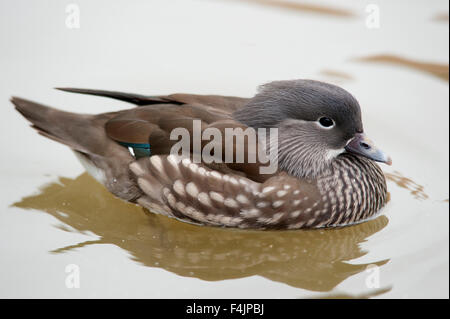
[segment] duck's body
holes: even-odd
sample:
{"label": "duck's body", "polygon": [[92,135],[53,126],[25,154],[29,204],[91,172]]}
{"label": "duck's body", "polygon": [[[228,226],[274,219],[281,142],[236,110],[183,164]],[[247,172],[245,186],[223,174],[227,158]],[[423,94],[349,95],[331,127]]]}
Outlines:
{"label": "duck's body", "polygon": [[[260,95],[269,94],[272,103],[290,103],[299,97],[286,97],[286,89],[281,87],[283,101],[278,101],[269,93],[274,87],[264,90],[253,99],[231,97],[178,94],[167,96],[151,97],[113,92],[71,89],[66,91],[106,96],[134,103],[140,107],[122,111],[93,115],[84,115],[64,112],[18,98],[11,99],[18,111],[26,117],[41,134],[71,147],[89,172],[115,195],[123,199],[140,205],[154,212],[189,222],[207,225],[260,229],[274,228],[279,229],[313,228],[348,225],[364,221],[374,216],[387,202],[387,192],[385,179],[381,170],[371,159],[388,162],[388,158],[374,148],[362,149],[359,144],[368,146],[362,135],[359,107],[351,105],[354,101],[333,86],[311,81],[301,81],[288,88],[303,96],[311,95],[309,102],[314,102],[316,87],[310,88],[311,84],[319,86],[319,99],[314,104],[334,104],[332,113],[335,132],[311,127],[315,114],[299,110],[303,117],[293,114],[295,107],[279,107],[281,115],[271,112],[257,115],[264,106]],[[193,119],[201,119],[201,132],[213,127],[222,132],[227,128],[278,128],[280,145],[276,155],[279,169],[269,174],[260,174],[261,163],[249,163],[248,158],[242,163],[197,163],[193,156],[170,155],[176,141],[169,138],[175,128],[183,128],[193,132]],[[336,106],[342,97],[345,107],[355,110],[341,109]],[[301,136],[312,136],[316,130],[322,137],[315,139]],[[331,94],[333,98],[326,100],[325,94]],[[309,105],[308,101],[299,101],[303,105]]]}

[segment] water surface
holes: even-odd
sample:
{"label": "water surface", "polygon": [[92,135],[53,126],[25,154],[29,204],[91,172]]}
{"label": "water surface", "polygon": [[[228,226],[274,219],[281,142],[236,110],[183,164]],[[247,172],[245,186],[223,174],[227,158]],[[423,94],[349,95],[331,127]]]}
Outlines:
{"label": "water surface", "polygon": [[[0,141],[3,155],[0,160],[0,297],[28,297],[269,298],[377,298],[449,297],[449,291],[449,180],[448,1],[380,1],[380,29],[366,28],[366,2],[350,0],[340,2],[328,1],[232,1],[168,0],[117,2],[80,0],[80,29],[66,28],[66,4],[48,0],[37,3],[21,0],[0,3],[0,85],[1,114]],[[246,231],[194,226],[155,215],[139,207],[116,199],[85,173],[70,150],[36,134],[8,101],[13,94],[74,112],[95,113],[119,110],[131,106],[122,102],[59,92],[50,88],[63,86],[119,90],[144,94],[167,94],[175,92],[252,96],[257,85],[276,79],[311,78],[339,84],[356,96],[361,105],[366,133],[393,158],[393,167],[382,166],[387,178],[390,201],[377,219],[356,226],[319,231]],[[79,266],[80,288],[66,288],[67,265]],[[375,269],[379,281],[372,281]]]}

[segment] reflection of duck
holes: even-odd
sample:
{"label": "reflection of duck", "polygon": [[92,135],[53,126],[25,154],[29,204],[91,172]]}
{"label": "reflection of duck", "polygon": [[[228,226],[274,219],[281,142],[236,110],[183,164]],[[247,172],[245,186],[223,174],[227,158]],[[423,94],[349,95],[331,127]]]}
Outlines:
{"label": "reflection of duck", "polygon": [[140,107],[115,112],[92,115],[69,113],[18,98],[11,99],[18,111],[28,119],[40,134],[66,145],[73,149],[87,170],[117,197],[140,205],[156,213],[198,224],[255,229],[283,229],[316,228],[355,224],[370,219],[387,203],[386,179],[374,160],[390,164],[392,160],[364,135],[360,106],[352,95],[338,86],[311,80],[273,81],[261,87],[258,93],[251,99],[233,97],[180,94],[165,96],[145,96],[133,94],[80,89],[62,89],[66,91],[111,97],[136,104]]}
{"label": "reflection of duck", "polygon": [[[349,261],[365,254],[359,246],[368,237],[384,228],[389,220],[383,215],[369,222],[349,227],[326,230],[288,231],[247,231],[196,226],[178,222],[160,215],[149,214],[140,207],[116,199],[88,175],[84,174],[75,179],[60,178],[59,182],[44,187],[40,194],[27,197],[13,205],[17,207],[40,210],[50,214],[62,222],[61,229],[69,230],[69,227],[81,232],[89,231],[101,237],[100,239],[57,249],[53,252],[60,253],[92,244],[113,244],[128,251],[135,261],[151,267],[159,267],[182,276],[194,277],[206,280],[220,280],[258,275],[296,287],[317,291],[329,291],[345,279],[366,269],[367,264],[350,264]],[[381,266],[388,261],[384,260],[373,263]]]}

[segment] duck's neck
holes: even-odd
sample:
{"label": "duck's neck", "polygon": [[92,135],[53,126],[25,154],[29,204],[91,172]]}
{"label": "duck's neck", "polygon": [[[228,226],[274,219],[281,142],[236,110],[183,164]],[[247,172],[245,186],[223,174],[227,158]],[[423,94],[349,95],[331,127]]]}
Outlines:
{"label": "duck's neck", "polygon": [[306,143],[297,137],[291,138],[278,137],[276,145],[273,140],[269,140],[270,156],[276,157],[271,159],[271,162],[276,161],[280,170],[287,172],[287,173],[300,179],[307,179],[314,180],[324,175],[329,174],[329,171],[333,169],[333,163],[336,159],[336,155],[343,151],[340,151],[330,155],[330,151],[317,145]]}

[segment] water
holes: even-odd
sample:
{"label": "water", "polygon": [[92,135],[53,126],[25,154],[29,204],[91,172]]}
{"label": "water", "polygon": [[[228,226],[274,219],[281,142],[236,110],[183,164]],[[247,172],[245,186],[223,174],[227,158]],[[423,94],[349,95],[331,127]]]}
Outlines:
{"label": "water", "polygon": [[[80,29],[67,29],[65,3],[17,1],[0,3],[0,70],[0,100],[4,101],[1,113],[0,139],[2,148],[0,190],[0,297],[249,297],[262,298],[347,297],[400,298],[449,296],[449,235],[448,44],[448,1],[380,1],[380,29],[368,29],[365,24],[367,1],[345,1],[286,2],[266,1],[175,1],[128,2],[76,1],[80,9]],[[251,96],[258,85],[275,79],[311,78],[335,83],[349,90],[361,103],[366,133],[393,158],[393,167],[383,166],[388,182],[390,201],[379,217],[369,222],[346,228],[316,231],[263,232],[219,229],[189,225],[149,213],[139,207],[117,200],[86,174],[71,152],[65,147],[37,135],[7,101],[13,94],[71,111],[95,113],[117,110],[131,106],[122,102],[63,93],[50,89],[56,85],[119,90],[152,94],[182,92]],[[80,287],[68,289],[66,267],[73,264],[79,267]]]}

